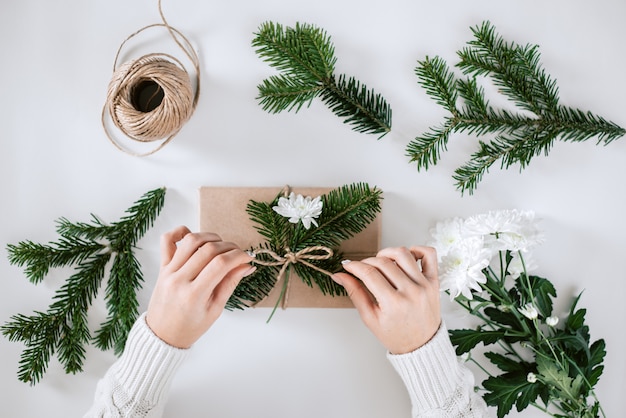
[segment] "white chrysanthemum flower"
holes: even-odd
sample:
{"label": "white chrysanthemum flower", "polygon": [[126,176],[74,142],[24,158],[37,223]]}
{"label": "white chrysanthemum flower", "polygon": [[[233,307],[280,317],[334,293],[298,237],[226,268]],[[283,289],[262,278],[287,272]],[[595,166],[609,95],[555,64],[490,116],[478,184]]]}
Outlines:
{"label": "white chrysanthemum flower", "polygon": [[472,290],[479,292],[482,291],[480,284],[486,282],[486,278],[482,270],[488,266],[490,261],[490,252],[484,249],[482,243],[482,239],[476,237],[464,239],[450,249],[447,255],[441,258],[440,269],[441,289],[450,291],[450,298],[453,299],[462,294],[468,299],[473,299]]}
{"label": "white chrysanthemum flower", "polygon": [[291,192],[288,198],[280,197],[277,206],[272,207],[274,211],[283,216],[289,218],[289,222],[296,224],[301,221],[305,229],[310,229],[311,223],[318,227],[318,225],[315,218],[319,217],[322,211],[323,202],[319,196],[314,199],[309,196],[305,197],[299,194],[295,196],[295,193]]}
{"label": "white chrysanthemum flower", "polygon": [[531,320],[535,320],[538,316],[538,312],[536,307],[531,303],[527,303],[527,304],[520,308],[519,307],[519,312],[527,318]]}
{"label": "white chrysanthemum flower", "polygon": [[527,375],[527,382],[532,383],[538,382],[537,381],[537,377],[534,373],[530,372]]}
{"label": "white chrysanthemum flower", "polygon": [[523,211],[515,210],[509,210],[491,211],[487,213],[470,217],[466,220],[465,225],[468,234],[477,235],[481,235],[485,237],[486,246],[491,247],[495,251],[507,250],[514,251],[528,251],[537,245],[543,242],[544,238],[543,234],[538,227],[538,220],[533,211]]}
{"label": "white chrysanthemum flower", "polygon": [[547,318],[546,319],[545,321],[547,325],[551,327],[555,327],[558,323],[559,322],[559,318],[556,316],[551,316]]}
{"label": "white chrysanthemum flower", "polygon": [[454,218],[439,222],[430,231],[432,238],[430,245],[436,249],[439,260],[444,256],[446,256],[452,247],[459,243],[463,238],[463,225],[464,221],[460,218]]}

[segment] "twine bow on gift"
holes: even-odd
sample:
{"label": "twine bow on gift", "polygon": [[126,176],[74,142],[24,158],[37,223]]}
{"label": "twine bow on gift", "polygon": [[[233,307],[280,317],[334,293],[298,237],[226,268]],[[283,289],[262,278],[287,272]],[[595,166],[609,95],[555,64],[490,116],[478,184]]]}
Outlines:
{"label": "twine bow on gift", "polygon": [[[302,249],[296,252],[292,252],[289,247],[285,248],[286,253],[282,256],[271,250],[267,249],[258,249],[253,251],[254,255],[267,254],[274,261],[267,261],[256,258],[252,263],[265,266],[282,266],[277,276],[276,284],[278,284],[284,276],[288,267],[299,263],[329,276],[334,274],[309,262],[308,260],[326,260],[331,258],[334,253],[332,249],[324,246],[310,246]],[[271,314],[269,320],[278,306],[282,302],[281,308],[285,308],[288,302],[289,288],[289,280],[285,280],[281,293]],[[318,254],[322,252],[325,254]]]}

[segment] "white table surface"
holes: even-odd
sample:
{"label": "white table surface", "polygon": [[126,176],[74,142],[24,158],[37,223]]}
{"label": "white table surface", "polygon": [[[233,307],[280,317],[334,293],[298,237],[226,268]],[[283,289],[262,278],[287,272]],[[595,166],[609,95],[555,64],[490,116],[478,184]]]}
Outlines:
{"label": "white table surface", "polygon": [[[37,287],[28,283],[20,268],[8,264],[5,245],[27,239],[43,242],[55,239],[54,220],[60,217],[87,221],[92,212],[107,220],[117,220],[125,209],[146,191],[163,185],[168,188],[165,207],[152,230],[142,239],[140,257],[147,282],[139,296],[144,310],[158,270],[158,235],[182,223],[197,229],[199,186],[336,186],[361,180],[384,189],[382,245],[393,246],[423,243],[436,220],[505,208],[532,209],[542,218],[548,241],[535,253],[541,275],[553,281],[564,301],[584,289],[581,306],[587,307],[592,339],[606,338],[608,353],[598,393],[608,417],[623,416],[626,405],[626,332],[625,216],[626,138],[602,148],[591,141],[579,144],[556,143],[548,157],[536,157],[525,171],[491,169],[472,196],[462,196],[454,189],[451,173],[476,148],[476,138],[456,133],[438,166],[419,174],[404,153],[409,140],[441,121],[444,113],[418,85],[414,70],[417,60],[433,54],[455,63],[456,53],[471,37],[470,27],[490,19],[500,34],[515,42],[539,44],[545,70],[557,80],[564,105],[588,109],[625,127],[626,4],[623,0],[389,1],[382,2],[347,0],[288,1],[282,0],[207,2],[189,0],[165,1],[164,11],[170,23],[189,37],[201,56],[202,91],[196,113],[172,142],[150,158],[134,158],[119,151],[107,141],[99,119],[117,47],[132,31],[159,20],[156,1],[5,0],[0,3],[0,129],[0,186],[4,194],[0,211],[0,320],[4,322],[13,314],[45,309],[63,277],[59,272]],[[354,310],[293,309],[279,312],[266,326],[267,309],[225,314],[199,342],[175,380],[164,417],[409,417],[411,408],[403,385],[385,358],[384,349],[362,324]],[[257,85],[274,71],[257,57],[250,44],[255,30],[266,20],[293,26],[298,21],[317,25],[331,34],[338,60],[337,71],[352,75],[384,95],[393,108],[393,132],[382,139],[353,132],[318,101],[300,112],[269,115],[256,103]],[[79,417],[90,405],[97,381],[115,359],[112,353],[89,348],[83,374],[65,375],[55,359],[41,382],[33,388],[16,380],[21,345],[0,337],[0,415],[8,417]],[[443,314],[451,327],[462,326],[469,320],[446,300]],[[94,322],[106,313],[98,301],[91,312]],[[511,416],[544,416],[531,409]]]}

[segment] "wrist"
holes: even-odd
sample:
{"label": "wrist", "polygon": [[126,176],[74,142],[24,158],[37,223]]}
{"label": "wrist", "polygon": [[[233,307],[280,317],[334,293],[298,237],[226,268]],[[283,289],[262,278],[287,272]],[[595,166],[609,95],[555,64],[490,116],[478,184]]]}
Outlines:
{"label": "wrist", "polygon": [[442,323],[440,318],[436,323],[437,324],[429,327],[425,327],[419,330],[409,331],[404,334],[405,338],[403,340],[395,342],[394,344],[388,345],[386,347],[390,354],[395,355],[400,355],[410,353],[422,347],[430,342],[435,336],[440,329]]}

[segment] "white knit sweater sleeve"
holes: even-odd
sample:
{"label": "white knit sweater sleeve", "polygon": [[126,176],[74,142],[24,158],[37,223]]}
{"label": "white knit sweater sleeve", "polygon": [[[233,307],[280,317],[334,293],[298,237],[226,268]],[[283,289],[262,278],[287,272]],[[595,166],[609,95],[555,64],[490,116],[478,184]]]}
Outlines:
{"label": "white knit sweater sleeve", "polygon": [[96,391],[94,404],[84,418],[101,418],[126,417],[157,418],[162,416],[164,406],[173,377],[187,354],[188,350],[180,349],[170,346],[158,338],[147,325],[144,313],[135,323],[129,334],[123,354],[110,368],[105,375],[98,383]]}
{"label": "white knit sweater sleeve", "polygon": [[469,369],[459,362],[449,338],[446,326],[442,323],[436,335],[425,345],[410,353],[399,355],[393,355],[388,353],[387,357],[404,382],[411,399],[413,417],[471,417],[482,418],[490,416],[484,401],[474,390],[474,377]]}

